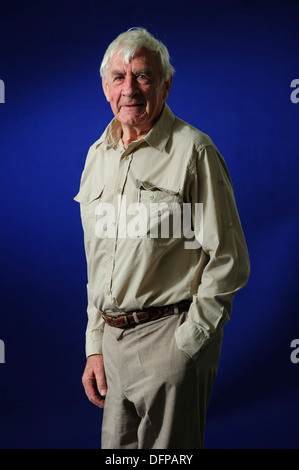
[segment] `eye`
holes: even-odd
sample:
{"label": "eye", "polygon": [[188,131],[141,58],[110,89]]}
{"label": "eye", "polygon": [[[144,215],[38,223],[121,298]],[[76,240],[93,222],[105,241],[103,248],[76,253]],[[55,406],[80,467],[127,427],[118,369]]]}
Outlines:
{"label": "eye", "polygon": [[137,75],[137,79],[138,81],[143,83],[151,81],[150,80],[150,79],[148,75],[140,73],[140,74]]}

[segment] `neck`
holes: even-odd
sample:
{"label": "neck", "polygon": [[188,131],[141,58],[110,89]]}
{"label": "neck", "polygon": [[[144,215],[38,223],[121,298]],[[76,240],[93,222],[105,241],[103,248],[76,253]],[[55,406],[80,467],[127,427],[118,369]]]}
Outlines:
{"label": "neck", "polygon": [[150,131],[151,127],[144,129],[135,128],[130,126],[131,127],[122,126],[122,141],[125,149],[128,147],[131,142],[138,140],[146,136],[149,131]]}

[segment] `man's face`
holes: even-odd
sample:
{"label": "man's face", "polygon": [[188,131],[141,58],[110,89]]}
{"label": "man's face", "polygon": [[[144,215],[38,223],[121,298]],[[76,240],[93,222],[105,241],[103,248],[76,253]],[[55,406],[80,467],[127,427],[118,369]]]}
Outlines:
{"label": "man's face", "polygon": [[136,51],[135,55],[130,62],[126,64],[122,55],[114,54],[110,60],[107,73],[107,81],[103,80],[103,89],[107,100],[110,104],[114,115],[123,127],[132,126],[140,132],[149,130],[157,119],[170,90],[171,80],[165,82],[161,82],[158,60],[152,52],[143,48]]}

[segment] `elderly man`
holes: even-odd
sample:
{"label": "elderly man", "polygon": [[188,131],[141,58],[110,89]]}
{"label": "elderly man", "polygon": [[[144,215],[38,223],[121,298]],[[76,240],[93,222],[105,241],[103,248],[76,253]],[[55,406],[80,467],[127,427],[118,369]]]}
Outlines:
{"label": "elderly man", "polygon": [[104,410],[102,428],[102,449],[198,449],[203,447],[206,412],[219,362],[224,325],[230,317],[234,293],[246,284],[249,273],[248,253],[235,203],[231,180],[224,160],[209,137],[185,122],[175,117],[165,102],[170,91],[174,69],[171,65],[166,47],[144,29],[134,28],[118,36],[107,49],[101,67],[103,91],[115,117],[100,138],[90,147],[81,179],[80,190],[75,198],[80,204],[88,272],[88,322],[86,332],[86,349],[87,361],[82,380],[89,400]]}

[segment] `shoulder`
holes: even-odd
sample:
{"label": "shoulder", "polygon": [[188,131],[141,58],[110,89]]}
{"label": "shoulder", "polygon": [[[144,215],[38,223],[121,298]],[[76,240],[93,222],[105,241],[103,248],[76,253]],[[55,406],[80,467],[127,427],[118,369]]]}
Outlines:
{"label": "shoulder", "polygon": [[194,173],[199,172],[203,174],[209,174],[223,172],[230,178],[226,163],[222,155],[214,143],[210,136],[198,129],[192,125],[177,117],[176,117],[174,122],[173,131],[173,145],[186,151],[188,155],[188,173]]}
{"label": "shoulder", "polygon": [[103,146],[105,142],[106,130],[102,133],[102,134],[95,142],[90,145],[88,152],[89,154],[92,153],[96,152],[99,148],[100,150]]}
{"label": "shoulder", "polygon": [[185,155],[187,162],[188,172],[193,173],[196,165],[209,165],[223,163],[223,159],[216,146],[210,136],[200,130],[192,125],[181,119],[176,117],[174,123],[172,131],[172,147],[180,151],[181,155]]}
{"label": "shoulder", "polygon": [[177,139],[184,143],[189,145],[193,145],[199,150],[200,150],[208,146],[215,146],[211,138],[205,133],[183,120],[175,116],[175,118],[173,129],[173,135],[174,139]]}

